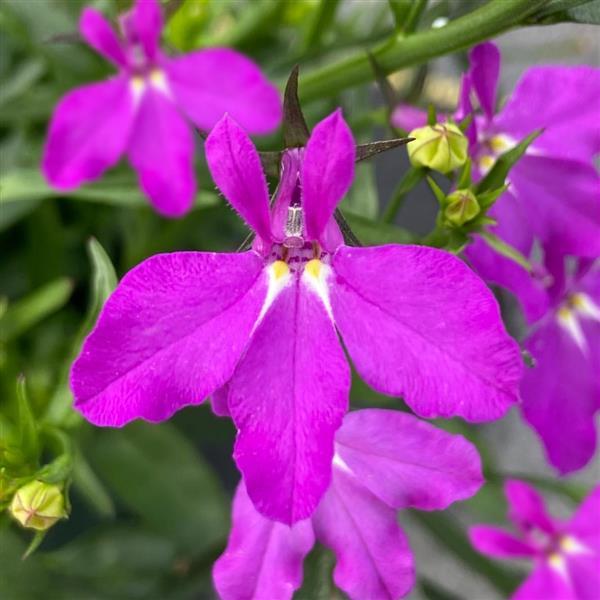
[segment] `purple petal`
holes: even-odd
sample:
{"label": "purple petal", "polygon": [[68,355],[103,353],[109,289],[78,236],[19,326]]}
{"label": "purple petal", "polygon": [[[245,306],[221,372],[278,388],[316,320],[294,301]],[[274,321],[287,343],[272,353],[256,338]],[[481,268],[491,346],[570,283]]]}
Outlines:
{"label": "purple petal", "polygon": [[582,544],[600,554],[600,486],[597,486],[586,498],[580,506],[570,521],[567,528],[568,534],[573,536]]}
{"label": "purple petal", "polygon": [[585,355],[569,332],[557,322],[553,314],[524,342],[535,361],[535,367],[526,370],[521,386],[523,416],[539,436],[545,447],[549,461],[562,473],[567,473],[581,468],[587,464],[594,454],[596,446],[594,415],[598,407],[598,377],[590,357]]}
{"label": "purple petal", "polygon": [[455,120],[461,121],[468,116],[473,117],[465,133],[469,141],[469,147],[473,149],[477,142],[477,120],[475,117],[471,100],[471,93],[473,85],[471,76],[468,72],[462,75],[457,110],[454,116]]}
{"label": "purple petal", "polygon": [[225,385],[218,389],[212,394],[211,399],[211,407],[215,415],[222,417],[230,417],[227,398],[229,393],[229,386],[227,382]]}
{"label": "purple petal", "polygon": [[59,103],[55,109],[51,121],[44,151],[42,166],[44,173],[50,184],[61,189],[72,189],[84,182],[93,180],[101,176],[105,170],[116,164],[123,153],[128,142],[135,115],[133,95],[128,78],[121,76],[104,82],[87,85],[69,92]]}
{"label": "purple petal", "polygon": [[526,580],[516,591],[511,600],[579,600],[574,591],[569,584],[569,582],[559,570],[551,567],[545,562],[540,562]]}
{"label": "purple petal", "polygon": [[408,414],[396,411],[371,409],[352,412],[346,415],[343,426],[336,435],[336,452],[344,463],[371,492],[392,507],[397,508],[412,507],[424,510],[444,509],[453,502],[470,497],[476,493],[483,483],[479,454],[474,446],[462,437],[444,432]]}
{"label": "purple petal", "polygon": [[598,116],[598,97],[600,97],[600,69],[582,66],[572,67],[557,67],[544,66],[529,69],[520,80],[506,105],[495,120],[496,129],[520,140],[536,129],[543,128],[544,132],[534,143],[535,148],[549,157],[588,161],[600,150],[600,128]]}
{"label": "purple petal", "polygon": [[284,600],[292,598],[293,592],[300,587],[302,580],[302,568],[303,560],[314,544],[314,536],[310,520],[303,521],[291,527],[267,519],[257,512],[247,494],[244,484],[240,482],[233,503],[233,523],[227,547],[215,564],[213,570],[213,579],[221,600],[265,600],[269,599]]}
{"label": "purple petal", "polygon": [[135,41],[141,43],[147,58],[152,61],[156,60],[158,54],[160,37],[163,26],[163,21],[160,6],[158,0],[136,0],[135,4],[130,14],[128,26]]}
{"label": "purple petal", "polygon": [[484,421],[500,417],[516,401],[522,366],[518,345],[506,334],[495,298],[482,281],[462,262],[448,253],[433,248],[392,245],[368,248],[341,247],[332,258],[337,281],[332,287],[331,300],[335,320],[358,372],[370,386],[386,394],[401,396],[418,415],[426,417],[461,416],[470,421]]}
{"label": "purple petal", "polygon": [[[535,276],[512,260],[501,256],[476,234],[472,239],[472,243],[465,249],[465,255],[478,274],[489,283],[501,286],[513,293],[520,302],[529,323],[539,320],[548,310],[549,298],[542,278]],[[534,241],[527,214],[521,203],[511,192],[507,192],[499,198],[490,211],[489,216],[497,220],[498,224],[491,228],[492,232],[524,255],[529,256],[532,250]]]}
{"label": "purple petal", "polygon": [[304,158],[301,175],[302,199],[304,211],[306,230],[309,240],[319,240],[337,205],[348,190],[354,177],[355,148],[352,132],[345,121],[340,108],[315,126],[305,149]]}
{"label": "purple petal", "polygon": [[197,51],[174,59],[165,60],[164,67],[168,75],[170,87],[179,105],[199,128],[209,131],[226,112],[248,132],[255,134],[269,133],[278,127],[282,117],[282,108],[280,96],[276,87],[269,82],[255,63],[243,55],[233,50],[225,48],[214,48]]}
{"label": "purple petal", "polygon": [[381,600],[394,600],[407,594],[414,585],[414,570],[413,557],[405,535],[397,523],[396,511],[389,507],[374,496],[356,479],[335,469],[331,486],[313,517],[314,530],[318,540],[333,550],[336,556],[336,565],[333,576],[336,585],[349,595],[352,600],[376,599]]}
{"label": "purple petal", "polygon": [[534,234],[538,236],[545,245],[551,247],[558,253],[589,257],[600,256],[600,176],[592,165],[581,162],[534,155],[527,155],[520,160],[510,172],[511,190],[521,205],[529,226]]}
{"label": "purple petal", "polygon": [[556,529],[554,522],[548,515],[545,508],[545,502],[541,495],[532,487],[524,482],[516,480],[509,480],[505,483],[504,490],[509,506],[509,517],[514,524],[522,531],[526,533],[534,529],[539,529],[550,534],[554,533]]}
{"label": "purple petal", "polygon": [[229,409],[239,431],[234,454],[235,461],[243,474],[249,494],[258,510],[268,518],[292,524],[311,515],[330,482],[334,435],[347,409],[350,380],[349,368],[332,323],[320,298],[301,282],[293,280],[276,298],[254,334],[250,345],[230,382]]}
{"label": "purple petal", "polygon": [[566,563],[571,586],[573,590],[573,597],[579,600],[598,600],[600,591],[600,555],[597,553],[589,553],[584,551],[580,553],[567,554],[566,559]]}
{"label": "purple petal", "polygon": [[161,92],[149,86],[143,94],[128,151],[130,162],[137,171],[142,189],[149,197],[153,205],[160,214],[170,217],[178,217],[189,211],[192,206],[196,190],[193,161],[194,145],[190,129],[170,99]]}
{"label": "purple petal", "polygon": [[485,115],[489,121],[493,118],[494,113],[500,64],[500,53],[497,47],[492,42],[485,42],[474,47],[469,53],[470,69],[470,78],[473,86]]}
{"label": "purple petal", "polygon": [[414,129],[427,125],[427,112],[423,110],[408,104],[399,104],[393,111],[391,117],[391,122],[393,126],[409,132]]}
{"label": "purple petal", "polygon": [[98,425],[121,426],[137,417],[156,422],[166,419],[183,406],[200,403],[229,379],[241,354],[245,348],[266,296],[266,280],[261,259],[252,252],[233,254],[183,252],[153,256],[127,274],[104,306],[96,326],[85,342],[71,372],[71,388],[75,397],[75,407],[91,422]]}
{"label": "purple petal", "polygon": [[100,54],[118,67],[124,67],[127,63],[127,59],[120,40],[108,22],[99,11],[92,8],[85,7],[81,15],[79,25],[80,32],[85,41]]}
{"label": "purple petal", "polygon": [[217,124],[208,137],[205,144],[206,159],[213,178],[222,193],[248,224],[263,240],[269,240],[271,236],[268,189],[258,153],[249,137],[227,114]]}
{"label": "purple petal", "polygon": [[532,546],[510,533],[496,527],[481,525],[477,525],[469,528],[469,537],[472,545],[481,553],[494,558],[508,558],[531,557],[535,556],[536,551]]}

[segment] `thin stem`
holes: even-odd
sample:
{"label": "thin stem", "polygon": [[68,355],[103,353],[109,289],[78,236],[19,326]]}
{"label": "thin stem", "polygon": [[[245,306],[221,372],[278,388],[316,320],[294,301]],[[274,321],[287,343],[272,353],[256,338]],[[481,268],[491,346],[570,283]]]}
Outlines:
{"label": "thin stem", "polygon": [[410,168],[405,174],[397,186],[388,205],[387,206],[381,219],[385,223],[393,223],[406,195],[410,191],[422,180],[425,175],[425,170],[421,168]]}
{"label": "thin stem", "polygon": [[[435,57],[467,48],[472,45],[495,36],[504,31],[523,22],[525,18],[545,4],[546,0],[494,0],[438,29],[430,29],[408,36],[397,36],[378,45],[372,52],[379,66],[387,73],[403,68],[421,64]],[[367,52],[361,52],[349,57],[307,73],[301,77],[300,92],[302,101],[309,101],[338,94],[342,90],[372,80],[373,74]]]}
{"label": "thin stem", "polygon": [[427,0],[414,0],[405,22],[402,29],[403,29],[404,34],[410,34],[414,32],[418,25],[421,17],[427,5]]}

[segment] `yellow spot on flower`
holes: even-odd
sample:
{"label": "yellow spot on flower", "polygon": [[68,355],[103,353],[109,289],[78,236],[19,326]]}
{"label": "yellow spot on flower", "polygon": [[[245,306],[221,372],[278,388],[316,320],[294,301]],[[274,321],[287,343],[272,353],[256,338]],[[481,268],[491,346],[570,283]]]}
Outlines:
{"label": "yellow spot on flower", "polygon": [[501,135],[497,135],[489,139],[489,145],[493,152],[500,154],[510,149],[511,145],[510,141],[506,137]]}
{"label": "yellow spot on flower", "polygon": [[272,268],[273,274],[276,280],[283,277],[289,273],[289,266],[283,261],[279,260],[272,263]]}
{"label": "yellow spot on flower", "polygon": [[320,274],[322,264],[320,260],[316,259],[312,259],[307,263],[305,267],[305,271],[316,279],[318,279]]}
{"label": "yellow spot on flower", "polygon": [[548,558],[548,562],[551,567],[561,572],[564,568],[564,559],[560,554],[555,552],[551,554]]}
{"label": "yellow spot on flower", "polygon": [[567,306],[562,306],[558,311],[558,315],[559,319],[566,323],[570,321],[573,317],[572,312]]}
{"label": "yellow spot on flower", "polygon": [[495,162],[495,158],[491,155],[483,155],[479,160],[479,168],[483,173],[487,173],[493,166]]}
{"label": "yellow spot on flower", "polygon": [[135,94],[140,94],[142,91],[145,85],[144,78],[140,76],[135,76],[131,78],[131,86]]}
{"label": "yellow spot on flower", "polygon": [[149,78],[151,83],[156,87],[162,90],[166,88],[166,79],[163,71],[159,69],[153,69],[150,73]]}

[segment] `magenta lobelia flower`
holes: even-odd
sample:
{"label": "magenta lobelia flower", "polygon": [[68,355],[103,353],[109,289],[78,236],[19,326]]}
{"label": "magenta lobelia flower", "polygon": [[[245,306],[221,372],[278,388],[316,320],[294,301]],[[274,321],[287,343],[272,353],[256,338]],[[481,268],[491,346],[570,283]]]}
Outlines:
{"label": "magenta lobelia flower", "polygon": [[600,486],[594,489],[569,521],[564,522],[551,518],[546,512],[543,499],[531,486],[519,481],[510,481],[504,486],[510,509],[509,516],[517,528],[517,536],[496,527],[479,525],[470,529],[471,542],[480,552],[496,558],[531,558],[534,562],[534,570],[513,596],[513,600],[597,600],[600,589]]}
{"label": "magenta lobelia flower", "polygon": [[68,93],[56,107],[50,126],[43,161],[43,170],[50,184],[60,189],[72,189],[84,182],[94,180],[126,154],[139,176],[141,186],[158,212],[172,217],[181,215],[190,209],[195,193],[193,161],[194,143],[191,129],[184,116],[201,129],[209,130],[226,111],[251,133],[266,133],[278,127],[282,113],[279,95],[275,87],[268,82],[254,63],[231,49],[205,49],[174,58],[165,55],[158,46],[163,24],[158,0],[136,0],[133,9],[121,18],[121,38],[116,34],[101,14],[92,8],[85,8],[80,19],[80,32],[86,42],[119,69],[118,74],[107,81],[84,86]]}
{"label": "magenta lobelia flower", "polygon": [[350,371],[336,328],[359,374],[376,390],[404,398],[417,414],[426,417],[460,416],[473,422],[498,418],[515,402],[522,369],[519,347],[505,332],[495,299],[482,281],[456,257],[434,248],[392,245],[366,248],[345,246],[332,213],[353,179],[355,148],[351,132],[338,110],[316,126],[306,146],[284,152],[281,182],[270,214],[268,190],[257,151],[244,131],[227,115],[215,127],[206,141],[206,157],[214,179],[231,204],[257,233],[252,251],[234,254],[183,252],[152,257],[127,274],[108,301],[72,370],[71,383],[78,410],[93,424],[119,426],[137,417],[160,422],[185,405],[198,404],[217,391],[215,404],[230,412],[238,431],[234,455],[254,504],[265,516],[291,524],[311,515],[330,482],[334,435],[348,407]]}
{"label": "magenta lobelia flower", "polygon": [[[531,144],[525,154],[509,172],[509,190],[496,202],[489,214],[499,222],[492,231],[527,257],[531,256],[535,239],[556,254],[593,258],[600,255],[600,177],[591,159],[600,151],[600,122],[598,115],[597,99],[600,95],[600,69],[589,67],[538,67],[529,69],[518,83],[507,103],[498,114],[493,114],[501,55],[493,43],[483,43],[470,52],[471,69],[464,77],[460,116],[472,113],[469,91],[474,91],[483,110],[483,115],[475,117],[470,132],[471,143],[470,152],[481,173],[486,173],[500,154],[510,149],[536,129],[543,129],[543,133]],[[487,280],[507,288],[518,296],[528,299],[523,308],[529,321],[534,321],[543,315],[547,305],[535,279],[515,262],[499,255],[476,236],[466,251],[466,256],[479,273]]]}
{"label": "magenta lobelia flower", "polygon": [[214,565],[213,575],[216,588],[222,600],[238,600],[250,598],[271,598],[279,600],[289,599],[302,582],[302,562],[317,539],[335,553],[338,562],[333,574],[336,585],[354,599],[396,599],[408,594],[414,583],[414,563],[407,539],[397,521],[397,510],[410,507],[428,511],[444,509],[454,502],[473,496],[483,483],[479,456],[474,446],[460,436],[446,433],[410,415],[396,411],[371,409],[348,413],[336,434],[332,481],[313,516],[290,527],[265,518],[254,508],[243,483],[239,484],[233,504],[233,524],[227,548]]}
{"label": "magenta lobelia flower", "polygon": [[544,280],[550,284],[544,290],[549,308],[545,316],[536,323],[524,344],[534,358],[534,367],[526,370],[521,386],[523,415],[540,437],[545,447],[549,461],[563,474],[586,466],[596,449],[596,436],[594,416],[600,409],[600,261],[580,260],[573,270],[568,270],[564,257],[547,254]]}

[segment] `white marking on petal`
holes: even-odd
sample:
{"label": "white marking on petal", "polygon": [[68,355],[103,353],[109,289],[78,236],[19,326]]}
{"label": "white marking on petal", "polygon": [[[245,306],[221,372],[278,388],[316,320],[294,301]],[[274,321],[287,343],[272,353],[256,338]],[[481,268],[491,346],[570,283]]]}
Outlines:
{"label": "white marking on petal", "polygon": [[138,75],[131,77],[130,82],[130,88],[132,92],[134,105],[136,108],[140,102],[144,92],[146,85],[144,78]]}
{"label": "white marking on petal", "polygon": [[600,308],[588,295],[581,293],[576,293],[571,298],[571,303],[577,313],[580,315],[594,320],[600,322]]}
{"label": "white marking on petal", "polygon": [[150,84],[156,89],[164,94],[168,97],[172,99],[171,91],[165,74],[163,70],[157,69],[153,69],[150,73],[149,78]]}
{"label": "white marking on petal", "polygon": [[588,554],[593,553],[593,550],[587,546],[583,544],[573,536],[563,536],[560,541],[560,547],[562,551],[566,554]]}
{"label": "white marking on petal", "polygon": [[253,333],[278,295],[290,282],[292,278],[289,268],[285,262],[281,261],[276,261],[265,268],[268,284],[267,294],[259,315],[252,331]]}
{"label": "white marking on petal", "polygon": [[566,562],[564,558],[561,554],[557,553],[552,553],[548,558],[548,565],[560,575],[565,581],[569,582],[570,580],[569,575],[567,569]]}
{"label": "white marking on petal", "polygon": [[353,472],[349,466],[347,464],[341,457],[337,452],[335,452],[333,458],[333,462],[332,460],[333,467],[336,467],[342,471],[347,472],[345,473],[353,474]]}
{"label": "white marking on petal", "polygon": [[588,349],[586,340],[579,321],[574,311],[566,306],[563,306],[558,310],[557,317],[558,322],[567,332],[585,355]]}
{"label": "white marking on petal", "polygon": [[322,301],[329,317],[333,322],[333,315],[329,295],[329,287],[327,281],[332,271],[331,267],[323,263],[317,259],[313,259],[307,263],[302,274],[302,282],[312,291],[317,294]]}

